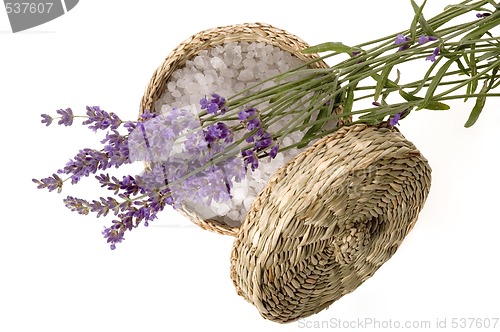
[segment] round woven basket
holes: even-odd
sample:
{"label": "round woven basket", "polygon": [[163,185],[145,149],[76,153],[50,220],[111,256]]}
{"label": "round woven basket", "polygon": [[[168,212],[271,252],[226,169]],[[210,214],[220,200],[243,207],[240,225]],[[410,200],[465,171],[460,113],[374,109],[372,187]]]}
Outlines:
{"label": "round woven basket", "polygon": [[[314,59],[317,59],[317,55],[311,54],[304,54],[300,51],[309,46],[298,37],[291,34],[286,31],[267,24],[259,23],[253,23],[251,24],[243,24],[220,27],[203,31],[196,34],[187,39],[172,51],[154,73],[147,87],[141,102],[140,109],[141,113],[148,109],[151,112],[156,112],[154,103],[165,93],[167,84],[172,74],[175,70],[183,67],[187,61],[193,58],[202,50],[208,49],[217,45],[233,42],[262,42],[279,48],[290,53],[305,62],[309,62]],[[187,207],[183,206],[178,210],[201,228],[223,234],[235,236],[239,228],[227,224],[215,219],[203,219]],[[316,61],[311,63],[311,67],[322,68],[326,68],[329,66],[322,61]],[[339,124],[343,121],[349,121],[344,119],[339,119]],[[342,112],[340,107],[337,112]]]}
{"label": "round woven basket", "polygon": [[[357,125],[346,126],[339,121],[340,129],[315,143],[278,170],[255,200],[240,227],[232,227],[214,219],[204,220],[184,206],[179,210],[191,220],[204,229],[236,237],[231,254],[231,277],[238,293],[255,306],[263,317],[281,323],[293,321],[321,311],[344,295],[353,291],[392,256],[415,223],[429,191],[431,170],[426,160],[411,142],[407,141],[396,128],[385,124],[379,126]],[[154,102],[161,97],[172,74],[200,51],[220,44],[237,41],[264,42],[280,48],[305,61],[315,59],[316,55],[304,55],[300,51],[308,45],[295,36],[269,25],[256,23],[221,27],[200,32],[180,44],[165,60],[152,77],[141,103],[141,112],[148,110],[154,112]],[[327,68],[325,62],[317,61],[312,66]]]}
{"label": "round woven basket", "polygon": [[344,295],[351,292],[375,273],[378,268],[392,256],[415,223],[429,191],[431,179],[431,170],[426,160],[411,142],[407,141],[396,128],[384,125],[378,127],[363,125],[354,125],[349,127],[344,127],[314,144],[277,171],[256,199],[248,212],[235,241],[231,256],[231,277],[239,294],[256,306],[263,317],[280,322],[289,322],[319,312]]}

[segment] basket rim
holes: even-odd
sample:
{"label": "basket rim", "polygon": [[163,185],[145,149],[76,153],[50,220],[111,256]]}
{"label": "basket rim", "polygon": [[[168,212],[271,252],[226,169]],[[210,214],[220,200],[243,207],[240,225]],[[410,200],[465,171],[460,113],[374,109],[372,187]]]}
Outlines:
{"label": "basket rim", "polygon": [[[263,42],[277,47],[292,54],[305,62],[319,59],[318,55],[314,54],[305,54],[300,51],[310,46],[300,38],[284,30],[265,23],[255,22],[222,26],[208,29],[199,32],[186,39],[174,48],[155,71],[146,88],[140,103],[140,114],[147,110],[154,112],[154,102],[159,99],[161,95],[166,89],[166,84],[175,70],[185,65],[186,61],[191,59],[197,55],[201,50],[232,42]],[[323,60],[318,60],[310,65],[319,68],[328,68],[328,66]]]}

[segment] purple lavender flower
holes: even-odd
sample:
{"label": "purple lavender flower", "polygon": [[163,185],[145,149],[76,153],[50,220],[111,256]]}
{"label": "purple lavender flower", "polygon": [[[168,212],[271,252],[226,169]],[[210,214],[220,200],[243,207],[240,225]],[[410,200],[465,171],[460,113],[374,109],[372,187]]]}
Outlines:
{"label": "purple lavender flower", "polygon": [[248,108],[250,109],[245,109],[241,111],[238,113],[238,117],[240,121],[244,121],[255,116],[257,113],[256,109],[254,108]]}
{"label": "purple lavender flower", "polygon": [[247,129],[250,131],[252,131],[256,129],[261,128],[261,123],[259,118],[257,117],[255,117],[248,121]]}
{"label": "purple lavender flower", "polygon": [[396,39],[395,40],[394,44],[397,45],[402,45],[399,47],[399,51],[405,50],[409,48],[411,46],[407,43],[412,39],[401,34],[398,34]]}
{"label": "purple lavender flower", "polygon": [[437,37],[433,36],[427,36],[424,34],[422,34],[418,39],[418,44],[422,45],[423,44],[430,41],[436,41],[437,39]]}
{"label": "purple lavender flower", "polygon": [[256,155],[255,151],[251,150],[243,150],[241,153],[243,157],[245,168],[249,165],[251,166],[252,171],[254,171],[258,168],[259,164],[258,156]]}
{"label": "purple lavender flower", "polygon": [[206,96],[201,99],[200,102],[201,109],[205,109],[209,114],[215,114],[219,111],[223,114],[227,111],[227,107],[226,106],[227,100],[223,97],[215,93],[212,93],[211,96],[212,98],[209,100]]}
{"label": "purple lavender flower", "polygon": [[255,141],[254,148],[257,152],[260,151],[264,150],[270,146],[273,142],[272,138],[270,134],[266,132]]}
{"label": "purple lavender flower", "polygon": [[123,123],[118,116],[113,113],[109,113],[103,110],[101,110],[99,106],[86,106],[88,119],[82,123],[85,125],[92,124],[88,127],[94,131],[99,129],[104,130],[108,128],[115,130]]}
{"label": "purple lavender flower", "polygon": [[150,110],[146,110],[141,114],[141,118],[144,120],[147,120],[157,117],[157,114],[155,113],[151,113]]}
{"label": "purple lavender flower", "polygon": [[52,116],[45,114],[41,114],[42,119],[41,122],[42,124],[45,123],[47,127],[48,126],[52,123],[53,119]]}
{"label": "purple lavender flower", "polygon": [[118,215],[119,207],[119,203],[115,199],[111,197],[106,198],[100,197],[99,201],[95,200],[88,204],[89,207],[91,212],[97,213],[97,219],[101,216],[106,216],[111,210],[116,215]]}
{"label": "purple lavender flower", "polygon": [[116,168],[120,167],[121,165],[130,163],[130,155],[129,146],[128,142],[129,136],[122,136],[118,131],[114,130],[112,132],[108,132],[105,139],[101,141],[102,144],[106,144],[103,149],[104,153],[107,158],[107,162],[106,166],[101,158],[102,165],[100,169],[105,169],[113,166]]}
{"label": "purple lavender flower", "polygon": [[[200,174],[188,178],[180,191],[184,192],[185,200],[192,201],[199,204],[210,205],[213,201],[220,202],[227,201],[230,197],[230,187],[226,181],[226,177],[222,168],[218,167],[213,167]],[[172,189],[172,193],[175,194],[174,201],[177,196],[177,191]]]}
{"label": "purple lavender flower", "polygon": [[212,124],[209,126],[207,131],[205,131],[205,138],[207,142],[211,143],[217,140],[226,140],[227,143],[230,143],[232,140],[232,136],[233,134],[231,129],[225,124],[221,122],[217,122],[219,123]]}
{"label": "purple lavender flower", "polygon": [[206,96],[205,96],[201,99],[200,99],[199,103],[201,107],[201,109],[207,109],[210,103],[210,102]]}
{"label": "purple lavender flower", "polygon": [[116,245],[117,243],[121,243],[124,239],[124,233],[125,229],[122,227],[120,227],[120,222],[116,220],[113,221],[113,226],[104,229],[102,233],[103,237],[107,239],[107,243],[110,243],[110,247],[112,251],[116,249]]}
{"label": "purple lavender flower", "polygon": [[136,183],[134,177],[128,175],[123,177],[121,181],[114,177],[110,177],[109,174],[102,174],[94,176],[101,185],[101,187],[105,188],[109,190],[113,191],[116,196],[121,190],[127,196],[132,194],[134,195],[139,192],[139,188]]}
{"label": "purple lavender flower", "polygon": [[123,126],[125,128],[126,128],[129,133],[135,130],[136,128],[136,124],[134,122],[130,121],[126,122]]}
{"label": "purple lavender flower", "polygon": [[395,42],[396,45],[400,45],[404,44],[410,40],[410,38],[408,37],[403,36],[405,35],[399,34],[398,34],[396,39]]}
{"label": "purple lavender flower", "polygon": [[372,105],[377,107],[381,106],[380,102],[375,101],[371,103],[373,104]]}
{"label": "purple lavender flower", "polygon": [[[136,176],[136,180],[137,184],[140,188],[146,192],[151,192],[155,191],[160,190],[168,184],[167,175],[168,171],[167,169],[168,163],[153,163],[140,175]],[[172,168],[173,171],[181,171],[179,168],[173,167]],[[180,166],[179,164],[175,166]]]}
{"label": "purple lavender flower", "polygon": [[211,97],[212,95],[211,103],[213,103],[217,104],[218,108],[221,112],[221,114],[224,114],[227,110],[226,106],[227,100],[223,97],[215,93],[212,93]]}
{"label": "purple lavender flower", "polygon": [[125,175],[127,176],[123,176],[122,180],[118,182],[119,186],[119,189],[123,191],[127,196],[130,195],[136,195],[140,190],[139,186],[138,186],[136,181],[135,178],[129,175]]}
{"label": "purple lavender flower", "polygon": [[61,178],[56,174],[54,174],[50,177],[44,178],[40,180],[34,179],[32,179],[33,182],[37,184],[37,188],[39,189],[43,189],[47,188],[50,192],[57,189],[57,192],[60,193],[62,189],[63,182]]}
{"label": "purple lavender flower", "polygon": [[401,119],[402,113],[398,113],[394,115],[389,119],[389,122],[391,126],[399,125],[399,120]]}
{"label": "purple lavender flower", "polygon": [[90,209],[90,205],[88,201],[70,196],[68,196],[62,201],[64,202],[66,207],[70,209],[72,211],[80,213],[78,214],[86,215],[89,213]]}
{"label": "purple lavender flower", "polygon": [[210,103],[207,107],[207,113],[212,114],[218,114],[216,113],[220,110],[219,109],[218,105],[214,103]]}
{"label": "purple lavender flower", "polygon": [[428,56],[424,59],[431,61],[431,62],[435,62],[436,60],[436,56],[439,55],[440,51],[440,47],[436,47],[431,55]]}
{"label": "purple lavender flower", "polygon": [[478,18],[482,18],[487,17],[491,15],[491,13],[487,12],[483,12],[485,13],[477,13],[476,16]]}
{"label": "purple lavender flower", "polygon": [[174,109],[167,114],[151,118],[146,121],[138,123],[135,129],[130,134],[128,138],[129,160],[136,161],[142,160],[151,162],[166,161],[170,157],[174,143],[179,144],[175,141],[181,136],[196,132],[202,131],[199,118],[188,110],[182,109]]}
{"label": "purple lavender flower", "polygon": [[58,120],[58,125],[60,125],[71,126],[73,123],[74,116],[72,111],[71,108],[67,108],[66,110],[60,109],[56,111],[61,117],[59,121]]}
{"label": "purple lavender flower", "polygon": [[58,170],[58,174],[66,174],[71,175],[72,183],[73,185],[80,181],[81,178],[96,173],[96,171],[100,169],[102,170],[108,168],[109,162],[107,154],[96,150],[86,148],[79,151],[79,152],[73,159],[69,161],[63,169]]}
{"label": "purple lavender flower", "polygon": [[273,159],[277,156],[279,148],[279,146],[278,145],[274,145],[271,149],[269,153],[269,154],[272,160]]}

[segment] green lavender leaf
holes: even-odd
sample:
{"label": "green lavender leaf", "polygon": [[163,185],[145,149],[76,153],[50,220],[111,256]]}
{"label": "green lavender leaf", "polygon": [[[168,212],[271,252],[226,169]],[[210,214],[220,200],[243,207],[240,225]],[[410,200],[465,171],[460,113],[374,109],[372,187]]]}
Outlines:
{"label": "green lavender leaf", "polygon": [[310,54],[326,52],[350,53],[357,50],[340,42],[328,42],[324,43],[309,47],[301,51],[305,54]]}
{"label": "green lavender leaf", "polygon": [[348,87],[346,92],[346,96],[344,105],[344,109],[346,113],[349,112],[351,112],[354,100],[354,92],[356,88],[357,84],[357,83],[353,85]]}
{"label": "green lavender leaf", "polygon": [[429,36],[435,36],[434,30],[433,30],[425,19],[422,13],[427,0],[423,2],[422,6],[419,7],[415,2],[414,0],[411,0],[411,3],[414,10],[415,14],[414,20],[412,21],[412,25],[410,30],[412,35],[412,39],[415,40],[416,38],[416,28],[417,22],[421,24],[420,25],[424,33]]}
{"label": "green lavender leaf", "polygon": [[[464,126],[468,128],[475,124],[485,105],[486,99],[486,97],[487,96],[483,95],[476,98],[476,102],[471,112],[467,121]],[[483,86],[482,90],[481,88],[481,93],[487,93],[489,89],[488,80],[485,80]]]}
{"label": "green lavender leaf", "polygon": [[388,81],[388,77],[393,68],[393,66],[386,66],[382,71],[380,77],[377,81],[376,88],[375,86],[374,100],[377,102],[383,90],[386,86]]}
{"label": "green lavender leaf", "polygon": [[427,108],[434,94],[434,93],[445,75],[451,64],[455,62],[455,60],[459,57],[456,57],[449,60],[443,64],[431,81],[427,90],[426,94],[422,103],[419,107],[418,109]]}
{"label": "green lavender leaf", "polygon": [[462,62],[461,62],[459,58],[456,61],[457,64],[459,68],[463,74],[468,76],[469,74],[469,73]]}
{"label": "green lavender leaf", "polygon": [[[424,108],[430,110],[449,110],[450,106],[446,104],[439,102],[430,100],[428,103]],[[402,90],[398,91],[402,97],[406,100],[411,102],[412,101],[421,101],[424,99],[423,98],[415,96],[406,92]]]}
{"label": "green lavender leaf", "polygon": [[441,61],[442,58],[441,57],[431,64],[431,65],[424,76],[420,81],[420,83],[417,87],[417,88],[413,90],[410,94],[414,95],[416,94],[424,87],[430,76],[436,67]]}

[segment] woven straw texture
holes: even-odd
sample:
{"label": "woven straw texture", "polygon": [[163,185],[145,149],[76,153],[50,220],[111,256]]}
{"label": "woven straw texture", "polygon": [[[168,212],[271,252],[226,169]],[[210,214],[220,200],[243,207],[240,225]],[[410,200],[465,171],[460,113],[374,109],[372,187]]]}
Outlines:
{"label": "woven straw texture", "polygon": [[373,275],[378,268],[393,255],[404,238],[414,225],[430,189],[431,170],[426,160],[411,142],[407,141],[399,131],[386,125],[380,126],[355,125],[344,127],[320,140],[277,171],[254,202],[236,238],[231,255],[231,277],[239,295],[255,305],[263,317],[278,322],[289,322],[321,311],[344,295],[353,291],[364,281]]}
{"label": "woven straw texture", "polygon": [[[302,54],[301,50],[309,46],[299,38],[285,31],[267,24],[259,23],[253,23],[219,27],[203,31],[187,39],[174,49],[155,72],[152,77],[147,87],[141,102],[140,110],[142,114],[146,110],[155,111],[154,106],[154,102],[160,99],[165,91],[168,81],[175,70],[184,66],[186,61],[197,55],[201,50],[208,49],[217,45],[232,42],[264,42],[279,48],[292,54],[305,62],[317,59],[317,55],[311,54]],[[201,219],[194,211],[190,211],[186,206],[179,210],[192,221],[204,229],[227,235],[237,236],[238,228],[233,227],[214,219]],[[311,64],[311,67],[322,68],[329,67],[322,61],[317,61]],[[342,124],[343,119],[339,119],[339,123]]]}

